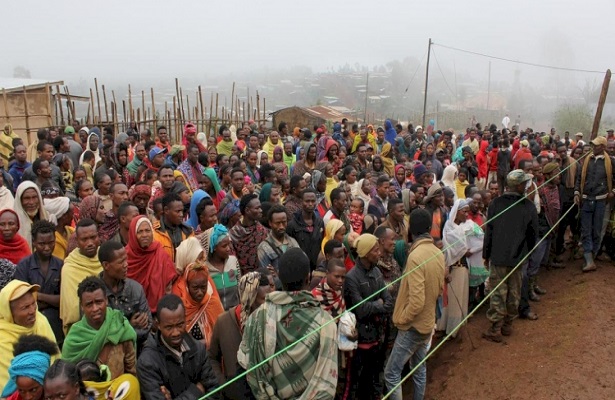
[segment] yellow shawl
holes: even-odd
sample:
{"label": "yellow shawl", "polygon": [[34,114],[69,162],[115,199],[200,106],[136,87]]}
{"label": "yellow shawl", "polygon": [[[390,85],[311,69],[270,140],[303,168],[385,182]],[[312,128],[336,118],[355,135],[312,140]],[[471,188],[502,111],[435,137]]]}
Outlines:
{"label": "yellow shawl", "polygon": [[79,300],[77,294],[77,287],[86,277],[98,275],[103,270],[97,256],[89,258],[81,254],[79,248],[75,248],[66,258],[61,273],[60,317],[63,324],[63,329],[66,335],[71,325],[80,319],[80,311]]}
{"label": "yellow shawl", "polygon": [[392,150],[392,145],[387,141],[383,146],[380,155],[383,163],[384,171],[390,178],[394,178],[395,174],[395,164],[394,159],[390,158],[390,154]]}
{"label": "yellow shawl", "polygon": [[67,238],[66,239],[63,235],[56,231],[55,234],[56,244],[52,255],[58,258],[63,261],[67,257],[68,241],[67,239],[71,236],[75,229],[71,227],[66,225],[65,230],[67,234]]}
{"label": "yellow shawl", "polygon": [[[43,336],[56,343],[55,337],[47,319],[44,315],[37,311],[36,321],[33,327],[27,328],[14,323],[10,307],[10,298],[17,289],[30,286],[28,283],[17,280],[13,280],[6,285],[0,292],[0,354],[3,354],[0,358],[0,393],[3,389],[9,378],[8,369],[13,358],[13,347],[20,336],[34,334]],[[51,363],[56,359],[52,356]],[[34,291],[35,300],[37,295]]]}

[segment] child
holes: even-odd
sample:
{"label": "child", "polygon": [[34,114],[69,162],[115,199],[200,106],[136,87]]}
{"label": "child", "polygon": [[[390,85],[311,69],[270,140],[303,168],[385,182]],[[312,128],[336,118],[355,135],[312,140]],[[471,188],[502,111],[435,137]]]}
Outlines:
{"label": "child", "polygon": [[353,231],[360,235],[363,231],[364,211],[364,201],[360,198],[354,198],[350,204],[350,209],[349,218]]}
{"label": "child", "polygon": [[327,265],[331,260],[336,259],[343,263],[345,258],[345,253],[344,248],[342,243],[334,239],[327,242],[324,247],[324,257],[314,271],[312,271],[310,285],[310,290],[316,287],[321,280],[327,275]]}
{"label": "child", "polygon": [[468,174],[468,170],[465,168],[460,168],[459,172],[458,173],[457,179],[455,179],[455,183],[457,198],[460,199],[466,199],[465,192],[466,185],[467,187],[469,183],[467,180]]}

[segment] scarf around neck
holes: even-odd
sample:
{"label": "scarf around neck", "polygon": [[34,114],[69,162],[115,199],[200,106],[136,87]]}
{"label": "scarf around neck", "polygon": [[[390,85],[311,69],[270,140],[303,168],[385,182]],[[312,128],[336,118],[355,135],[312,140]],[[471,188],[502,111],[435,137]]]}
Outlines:
{"label": "scarf around neck", "polygon": [[320,302],[321,308],[328,313],[334,318],[344,312],[346,308],[344,298],[341,290],[336,291],[331,288],[326,281],[326,277],[324,277],[312,291],[312,293],[316,299]]}

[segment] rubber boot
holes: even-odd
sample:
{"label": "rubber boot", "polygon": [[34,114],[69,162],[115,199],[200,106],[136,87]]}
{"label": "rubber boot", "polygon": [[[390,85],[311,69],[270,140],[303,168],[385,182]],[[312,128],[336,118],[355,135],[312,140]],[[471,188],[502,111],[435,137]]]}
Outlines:
{"label": "rubber boot", "polygon": [[501,328],[503,324],[503,321],[499,321],[491,324],[491,327],[481,336],[485,339],[493,342],[500,343],[502,342]]}
{"label": "rubber boot", "polygon": [[534,289],[535,285],[535,277],[529,277],[528,280],[529,280],[528,284],[529,288],[529,300],[532,301],[536,302],[540,302],[540,296],[536,293]]}
{"label": "rubber boot", "polygon": [[535,277],[534,278],[534,286],[533,288],[535,293],[539,295],[543,295],[547,294],[547,291],[543,288],[539,286],[538,285],[538,280],[537,276]]}
{"label": "rubber boot", "polygon": [[513,331],[512,324],[513,320],[511,319],[506,318],[501,328],[501,334],[504,336],[511,336],[511,335]]}
{"label": "rubber boot", "polygon": [[583,268],[582,269],[583,272],[589,272],[594,271],[597,269],[595,263],[594,264],[593,254],[591,253],[584,253],[585,264]]}

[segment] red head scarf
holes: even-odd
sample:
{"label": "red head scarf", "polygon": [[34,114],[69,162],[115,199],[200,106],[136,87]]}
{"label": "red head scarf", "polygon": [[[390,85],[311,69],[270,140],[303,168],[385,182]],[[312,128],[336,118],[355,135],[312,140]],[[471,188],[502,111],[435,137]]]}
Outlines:
{"label": "red head scarf", "polygon": [[[12,239],[7,241],[1,234],[0,237],[0,257],[8,260],[15,264],[16,264],[24,258],[31,255],[31,250],[26,240],[16,232]],[[0,211],[0,216],[7,213],[12,214],[15,218],[17,225],[17,230],[19,230],[20,225],[18,216],[16,212],[10,209],[5,209]]]}

